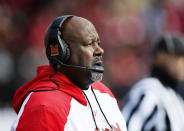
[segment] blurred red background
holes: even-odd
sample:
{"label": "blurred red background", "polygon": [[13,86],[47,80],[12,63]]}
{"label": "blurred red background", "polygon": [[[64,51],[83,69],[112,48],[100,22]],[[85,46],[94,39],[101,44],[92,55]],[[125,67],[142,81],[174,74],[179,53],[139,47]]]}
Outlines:
{"label": "blurred red background", "polygon": [[36,72],[36,66],[44,64],[48,64],[45,54],[44,44],[43,41],[45,32],[48,25],[52,22],[55,17],[68,14],[77,15],[88,19],[93,22],[100,36],[102,45],[105,51],[104,60],[105,72],[103,82],[112,89],[117,99],[121,101],[130,87],[139,79],[148,73],[152,61],[151,59],[150,52],[151,40],[157,35],[163,32],[169,32],[183,34],[184,32],[184,2],[180,0],[122,0],[51,0],[53,1],[45,0],[40,1],[36,0],[0,0],[0,64],[1,62],[0,71],[0,107],[7,105],[11,106],[13,94],[17,88],[34,77]]}

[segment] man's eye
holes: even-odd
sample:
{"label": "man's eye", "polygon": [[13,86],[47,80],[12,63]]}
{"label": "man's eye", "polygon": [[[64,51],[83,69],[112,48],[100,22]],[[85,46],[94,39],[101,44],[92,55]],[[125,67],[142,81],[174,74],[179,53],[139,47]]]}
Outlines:
{"label": "man's eye", "polygon": [[91,46],[92,44],[93,43],[89,43],[84,46]]}

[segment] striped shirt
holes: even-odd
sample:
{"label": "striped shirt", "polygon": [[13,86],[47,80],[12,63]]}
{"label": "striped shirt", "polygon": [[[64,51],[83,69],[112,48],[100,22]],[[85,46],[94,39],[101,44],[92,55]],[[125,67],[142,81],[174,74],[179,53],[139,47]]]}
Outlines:
{"label": "striped shirt", "polygon": [[124,104],[122,111],[122,113],[126,121],[127,125],[128,131],[184,131],[184,104],[183,100],[173,89],[169,87],[165,87],[161,82],[160,80],[154,77],[149,77],[143,79],[134,85],[130,91],[125,99]]}

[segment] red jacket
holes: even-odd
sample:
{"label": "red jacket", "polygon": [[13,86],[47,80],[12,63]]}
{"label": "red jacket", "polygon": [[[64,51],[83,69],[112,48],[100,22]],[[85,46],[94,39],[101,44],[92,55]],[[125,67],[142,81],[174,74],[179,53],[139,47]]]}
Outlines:
{"label": "red jacket", "polygon": [[[15,110],[18,114],[17,118],[12,126],[12,131],[88,131],[92,131],[96,130],[96,126],[100,131],[110,129],[110,125],[113,129],[111,130],[126,131],[126,128],[124,120],[120,112],[115,99],[111,91],[100,82],[96,82],[91,85],[87,91],[83,91],[78,87],[71,82],[66,76],[59,72],[55,75],[52,78],[58,83],[60,87],[58,90],[33,92],[26,94],[28,91],[33,90],[54,89],[58,86],[50,80],[49,76],[55,73],[54,72],[53,68],[49,66],[40,66],[37,70],[37,76],[32,80],[17,90],[14,96],[13,106]],[[86,98],[83,93],[85,93],[89,100],[89,104]],[[102,112],[100,109],[99,104],[101,106]],[[98,98],[96,100],[94,95]],[[94,94],[93,94],[92,90],[94,90]]]}

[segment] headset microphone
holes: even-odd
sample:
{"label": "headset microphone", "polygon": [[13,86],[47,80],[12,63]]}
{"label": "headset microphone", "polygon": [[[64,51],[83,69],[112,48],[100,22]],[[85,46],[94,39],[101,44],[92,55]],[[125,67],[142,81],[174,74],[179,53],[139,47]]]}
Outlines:
{"label": "headset microphone", "polygon": [[56,58],[53,59],[56,61],[61,65],[66,66],[64,67],[77,68],[87,70],[93,71],[94,72],[103,73],[104,72],[104,68],[102,66],[98,66],[86,67],[82,66],[72,65],[65,64],[58,59]]}
{"label": "headset microphone", "polygon": [[104,68],[101,66],[94,66],[90,67],[87,67],[87,69],[95,72],[102,73],[104,72]]}

